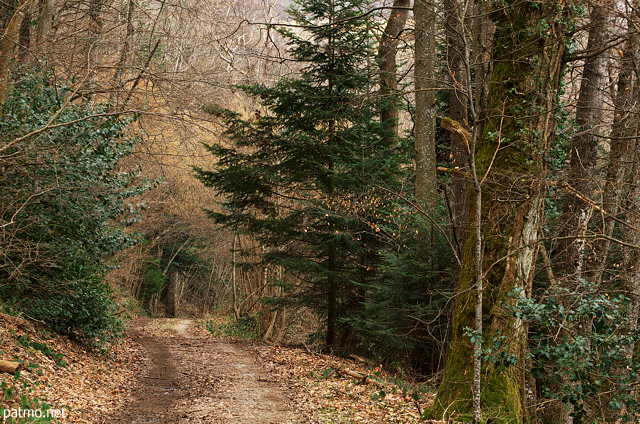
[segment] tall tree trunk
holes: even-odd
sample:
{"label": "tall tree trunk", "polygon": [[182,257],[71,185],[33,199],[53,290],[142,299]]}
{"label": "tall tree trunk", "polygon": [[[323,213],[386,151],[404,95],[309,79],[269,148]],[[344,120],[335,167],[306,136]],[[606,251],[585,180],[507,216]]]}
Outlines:
{"label": "tall tree trunk", "polygon": [[[436,59],[435,48],[435,5],[432,0],[416,0],[414,4],[415,30],[415,68],[414,72],[416,105],[415,112],[415,126],[414,130],[416,175],[415,194],[418,204],[429,217],[435,218],[437,209],[437,185],[436,162],[435,129],[436,108],[435,66]],[[433,238],[433,226],[429,221],[427,231],[419,235],[419,260],[425,261],[429,252]]]}
{"label": "tall tree trunk", "polygon": [[606,265],[617,217],[621,210],[621,201],[626,196],[629,186],[623,182],[631,173],[631,169],[638,131],[638,115],[640,111],[636,100],[640,94],[636,75],[637,51],[639,44],[637,35],[630,34],[622,50],[622,56],[619,60],[620,71],[614,101],[614,119],[610,136],[610,146],[605,184],[602,199],[601,217],[595,221],[599,226],[599,232],[604,236],[597,242],[595,256],[597,263],[594,281],[601,282],[603,273]]}
{"label": "tall tree trunk", "polygon": [[381,37],[378,49],[378,55],[380,71],[380,94],[388,99],[388,105],[382,108],[381,113],[381,122],[387,126],[388,132],[386,141],[390,144],[395,142],[398,134],[399,122],[399,107],[397,81],[397,49],[400,35],[405,26],[410,6],[411,0],[394,0],[393,8],[384,31]]}
{"label": "tall tree trunk", "polygon": [[[471,25],[471,42],[465,31],[465,52],[467,67],[467,79],[470,84],[472,77],[471,68],[473,72],[474,87],[469,86],[468,91],[470,96],[473,88],[473,99],[469,103],[470,117],[473,121],[473,125],[478,134],[483,134],[487,116],[487,99],[492,66],[491,55],[493,33],[495,29],[492,21],[488,18],[491,6],[489,1],[483,0],[476,0],[470,3],[464,3],[468,14],[471,7],[473,15]],[[468,48],[471,43],[471,49]]]}
{"label": "tall tree trunk", "polygon": [[31,12],[29,8],[26,11],[20,27],[18,41],[18,61],[20,64],[24,64],[27,62],[30,51],[31,37],[30,23],[31,19]]}
{"label": "tall tree trunk", "polygon": [[[622,50],[622,56],[619,60],[620,69],[614,103],[614,120],[611,133],[609,160],[601,210],[602,216],[596,220],[598,230],[604,236],[596,243],[596,254],[597,266],[594,279],[597,283],[602,283],[607,261],[613,241],[614,230],[617,223],[624,223],[622,227],[623,241],[630,245],[640,245],[640,239],[638,231],[634,229],[640,227],[640,215],[639,164],[640,156],[637,143],[638,129],[638,110],[637,99],[640,94],[636,74],[638,36],[630,33],[629,37]],[[640,255],[637,249],[624,246],[622,253],[622,266],[620,275],[621,287],[631,299],[631,314],[628,324],[630,331],[637,326],[640,307]],[[615,422],[621,412],[608,401],[614,392],[605,386],[599,395],[598,404],[602,406],[609,422]],[[626,369],[619,369],[619,373],[627,373]],[[621,204],[626,197],[626,204]],[[633,355],[634,351],[627,354]]]}
{"label": "tall tree trunk", "polygon": [[[631,177],[631,187],[627,199],[625,211],[627,227],[624,230],[624,241],[630,245],[640,246],[640,233],[636,229],[640,227],[640,149],[636,143],[633,159],[633,171]],[[627,294],[631,299],[632,304],[631,329],[637,325],[640,312],[640,249],[627,247],[623,252],[623,262],[622,285]]]}
{"label": "tall tree trunk", "polygon": [[[443,379],[433,406],[426,415],[438,419],[444,416],[472,419],[474,363],[473,359],[474,341],[480,339],[486,348],[501,351],[517,360],[519,366],[501,366],[491,362],[482,364],[480,404],[483,411],[479,421],[497,423],[519,423],[527,421],[524,382],[525,353],[527,337],[526,325],[505,310],[504,305],[510,302],[508,293],[517,290],[530,295],[543,213],[545,190],[539,179],[545,172],[542,152],[548,149],[552,132],[558,89],[562,77],[563,59],[567,37],[557,14],[566,16],[572,8],[558,8],[556,3],[527,3],[514,0],[495,8],[492,14],[496,27],[491,85],[488,95],[488,120],[482,138],[473,152],[482,196],[479,214],[476,208],[476,189],[470,193],[469,229],[474,227],[482,216],[481,239],[482,276],[478,278],[475,264],[478,254],[472,247],[477,245],[476,232],[469,232],[456,308],[451,345]],[[478,298],[482,299],[483,334],[473,333],[476,303],[473,289],[481,284],[483,288]],[[549,31],[544,33],[532,30],[542,19],[550,25]]]}
{"label": "tall tree trunk", "polygon": [[336,270],[337,254],[336,250],[334,246],[330,246],[330,250],[328,260],[328,269],[329,273],[327,284],[327,330],[325,343],[328,350],[333,350],[336,341],[338,304],[337,301],[338,291],[338,287],[335,275]]}
{"label": "tall tree trunk", "polygon": [[238,234],[234,234],[232,246],[232,300],[234,316],[237,321],[240,317],[240,313],[238,305],[237,290],[237,262],[236,258],[237,254],[237,246]]}
{"label": "tall tree trunk", "polygon": [[39,0],[39,9],[38,22],[36,36],[36,45],[35,52],[38,57],[42,59],[46,57],[47,50],[52,23],[55,5],[54,0]]}
{"label": "tall tree trunk", "polygon": [[114,86],[112,98],[114,104],[117,104],[119,94],[121,90],[122,78],[127,59],[129,55],[130,45],[134,33],[133,20],[133,15],[135,4],[133,0],[129,0],[127,14],[127,29],[120,54],[120,58],[116,67],[112,80]]}
{"label": "tall tree trunk", "polygon": [[[326,293],[327,299],[327,329],[325,343],[327,348],[332,351],[334,347],[336,339],[338,314],[338,283],[336,277],[338,257],[337,246],[332,241],[328,248],[327,262],[328,270]],[[332,201],[335,193],[335,179],[334,177],[335,165],[332,158],[328,164],[328,180],[326,188],[327,197]],[[329,75],[334,76],[335,60],[335,46],[333,36],[329,36],[328,40],[329,58],[328,63],[330,71]],[[335,119],[330,119],[328,127],[328,146],[331,150],[335,144],[336,124]],[[328,83],[328,95],[333,96],[334,80],[330,77]],[[329,20],[332,22],[335,16],[335,4],[332,3],[332,8]]]}
{"label": "tall tree trunk", "polygon": [[[444,4],[445,8],[445,25],[447,44],[447,60],[450,80],[449,99],[450,112],[448,117],[459,123],[468,122],[468,111],[469,93],[467,93],[467,67],[465,50],[468,48],[464,33],[470,22],[463,13],[463,7],[458,0],[446,0]],[[469,208],[468,202],[467,181],[465,175],[458,173],[453,173],[451,179],[451,189],[453,196],[453,226],[458,256],[461,259],[464,255]],[[458,135],[451,133],[451,152],[452,168],[462,170],[468,170],[468,158],[467,149]]]}
{"label": "tall tree trunk", "polygon": [[[561,217],[558,245],[558,254],[554,260],[555,276],[564,287],[575,289],[593,266],[587,268],[592,252],[585,236],[594,212],[592,197],[597,186],[597,170],[598,148],[604,132],[603,124],[604,118],[606,88],[609,82],[608,66],[609,56],[606,50],[585,60],[576,109],[576,122],[578,130],[572,141],[569,174],[567,181],[568,188],[565,192],[565,200]],[[587,51],[596,51],[607,41],[611,7],[608,1],[592,3],[590,13],[590,29],[588,35]],[[552,406],[554,416],[563,422],[569,423],[573,422],[570,412],[561,402],[555,402]],[[583,337],[591,326],[585,322],[574,327],[582,330]],[[560,300],[567,305],[572,301],[567,298]]]}
{"label": "tall tree trunk", "polygon": [[[562,215],[560,219],[561,226],[558,245],[559,252],[555,259],[555,274],[558,279],[573,288],[579,279],[585,276],[587,260],[590,253],[584,234],[587,230],[587,226],[593,214],[593,203],[587,200],[592,198],[597,184],[596,179],[598,147],[604,131],[603,124],[603,115],[605,108],[605,96],[609,79],[608,70],[609,54],[605,51],[588,58],[585,62],[577,105],[576,118],[578,130],[572,141],[569,174],[567,182],[570,188],[566,192]],[[607,41],[611,9],[611,4],[607,1],[593,3],[591,9],[587,51],[596,51]]]}
{"label": "tall tree trunk", "polygon": [[[626,247],[623,252],[623,257],[622,288],[627,292],[624,294],[630,298],[631,314],[629,318],[628,328],[630,332],[635,331],[638,325],[640,314],[640,248]],[[627,199],[626,209],[625,213],[627,226],[624,231],[624,241],[629,245],[636,246],[640,246],[640,232],[636,229],[640,227],[640,147],[636,141],[633,158],[633,168],[629,193]],[[635,346],[630,349],[627,354],[637,359],[640,354],[640,343],[636,342]],[[616,419],[619,414],[620,410],[610,403],[608,403],[609,409],[609,416]],[[635,391],[636,401],[640,398],[637,388]],[[627,370],[620,370],[622,373],[627,372]]]}
{"label": "tall tree trunk", "polygon": [[30,8],[31,0],[21,0],[18,4],[5,28],[0,41],[0,107],[4,104],[7,93],[9,89],[9,68],[18,40],[20,28],[26,12]]}

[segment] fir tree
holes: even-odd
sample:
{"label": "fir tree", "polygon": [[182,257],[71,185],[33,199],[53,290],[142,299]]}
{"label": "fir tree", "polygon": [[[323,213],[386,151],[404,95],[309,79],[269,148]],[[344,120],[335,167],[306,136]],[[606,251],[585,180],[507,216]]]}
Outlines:
{"label": "fir tree", "polygon": [[207,111],[224,120],[227,129],[225,135],[233,143],[207,146],[216,159],[213,171],[196,169],[198,177],[207,186],[224,195],[224,213],[210,213],[218,222],[256,237],[267,248],[262,260],[286,267],[291,277],[286,286],[296,300],[316,308],[326,316],[326,345],[333,349],[341,318],[361,310],[367,283],[379,277],[376,267],[383,234],[395,232],[389,218],[393,213],[391,202],[379,187],[396,188],[400,183],[401,165],[404,157],[379,118],[381,109],[392,100],[377,95],[378,67],[374,60],[376,43],[373,18],[364,13],[370,5],[363,0],[300,0],[288,12],[301,29],[278,31],[288,39],[289,53],[302,68],[295,77],[281,79],[274,87],[241,87],[249,96],[260,96],[264,112],[249,119],[231,111],[212,106]]}

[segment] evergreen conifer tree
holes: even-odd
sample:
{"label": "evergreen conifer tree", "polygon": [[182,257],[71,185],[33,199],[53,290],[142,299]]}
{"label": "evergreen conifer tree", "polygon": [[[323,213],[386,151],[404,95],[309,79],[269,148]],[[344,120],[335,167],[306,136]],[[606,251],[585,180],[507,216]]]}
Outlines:
{"label": "evergreen conifer tree", "polygon": [[264,261],[286,267],[291,277],[285,286],[296,300],[318,309],[326,318],[326,346],[333,349],[341,319],[360,310],[368,283],[380,278],[377,267],[383,234],[395,232],[390,217],[393,213],[392,203],[379,187],[397,188],[401,181],[401,165],[405,157],[379,118],[381,109],[392,100],[378,95],[378,72],[374,49],[376,43],[373,18],[364,12],[371,6],[364,0],[299,0],[288,12],[299,27],[279,30],[288,40],[289,52],[302,68],[297,76],[282,79],[273,87],[241,87],[249,96],[259,96],[265,112],[250,118],[213,106],[206,110],[224,120],[227,129],[225,135],[232,145],[221,143],[207,146],[216,159],[213,170],[196,169],[198,179],[224,196],[224,213],[210,213],[218,222],[256,237],[265,247]]}

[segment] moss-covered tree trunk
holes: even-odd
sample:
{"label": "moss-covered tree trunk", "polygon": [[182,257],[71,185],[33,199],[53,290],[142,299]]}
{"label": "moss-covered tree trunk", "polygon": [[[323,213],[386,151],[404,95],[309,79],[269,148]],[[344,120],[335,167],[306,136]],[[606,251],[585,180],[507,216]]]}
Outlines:
{"label": "moss-covered tree trunk", "polygon": [[[517,366],[509,365],[503,361],[484,360],[481,375],[481,422],[504,423],[527,422],[524,382],[524,357],[527,333],[526,324],[511,315],[503,305],[509,302],[509,293],[519,289],[530,294],[530,284],[534,268],[543,212],[544,194],[544,152],[548,150],[553,127],[557,93],[561,78],[571,4],[508,1],[495,3],[492,14],[496,26],[491,83],[488,99],[487,123],[474,153],[474,159],[482,192],[481,213],[483,297],[483,348],[492,350],[492,357],[517,361]],[[471,421],[472,415],[473,345],[469,330],[475,328],[474,321],[476,277],[475,262],[476,231],[469,231],[456,307],[451,346],[443,380],[432,408],[426,413],[433,418],[452,417]],[[476,192],[470,188],[469,229],[476,227]]]}

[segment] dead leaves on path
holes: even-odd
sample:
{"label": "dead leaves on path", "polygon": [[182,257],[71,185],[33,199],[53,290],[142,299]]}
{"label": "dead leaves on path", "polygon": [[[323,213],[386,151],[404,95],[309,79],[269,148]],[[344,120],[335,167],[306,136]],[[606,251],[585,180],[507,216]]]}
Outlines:
{"label": "dead leaves on path", "polygon": [[[66,408],[68,417],[65,422],[80,423],[98,423],[118,409],[128,406],[133,398],[132,392],[140,378],[144,378],[151,365],[137,342],[126,339],[112,347],[104,354],[88,351],[66,338],[46,336],[17,319],[5,320],[0,317],[0,359],[7,360],[21,359],[30,370],[22,372],[19,380],[8,374],[0,374],[0,380],[18,393],[5,401],[5,393],[0,390],[0,407],[20,407],[20,394],[43,400],[53,408]],[[266,372],[260,378],[267,379],[279,384],[293,409],[298,423],[415,423],[419,421],[418,406],[422,412],[433,400],[432,394],[420,393],[412,396],[416,387],[395,379],[385,373],[381,367],[368,366],[363,362],[314,353],[300,348],[277,347],[254,342],[242,342],[245,348],[257,355]],[[200,391],[199,399],[213,398],[225,381],[198,374],[195,367],[185,374]],[[204,330],[190,327],[193,339],[179,334],[167,338],[177,349],[196,350],[204,348],[201,337],[210,337]],[[63,360],[69,364],[63,367],[39,350],[17,343],[17,337],[25,335],[46,345],[56,352],[64,355]]]}

